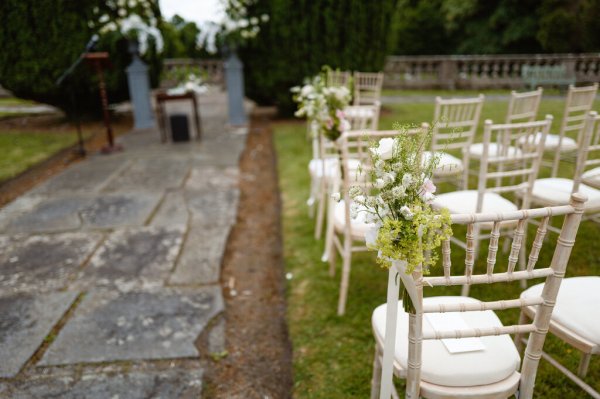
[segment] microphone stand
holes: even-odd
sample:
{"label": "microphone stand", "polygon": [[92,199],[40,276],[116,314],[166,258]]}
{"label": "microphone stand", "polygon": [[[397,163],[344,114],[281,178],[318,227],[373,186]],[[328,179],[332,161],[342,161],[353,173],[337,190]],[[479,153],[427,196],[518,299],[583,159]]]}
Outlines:
{"label": "microphone stand", "polygon": [[[84,145],[81,126],[81,119],[79,114],[78,107],[72,87],[69,91],[69,96],[72,108],[74,112],[75,122],[78,140],[78,147],[75,151],[78,156],[82,157],[86,157],[86,151]],[[95,43],[91,42],[79,56],[61,75],[55,82],[56,86],[60,87],[65,80],[72,74],[82,61],[87,53],[92,49]]]}

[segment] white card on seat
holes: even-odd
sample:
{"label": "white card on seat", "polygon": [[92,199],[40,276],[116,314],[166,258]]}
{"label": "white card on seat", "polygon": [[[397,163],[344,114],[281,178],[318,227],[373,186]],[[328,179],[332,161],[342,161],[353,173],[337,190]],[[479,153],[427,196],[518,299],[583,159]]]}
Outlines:
{"label": "white card on seat", "polygon": [[[469,326],[465,321],[460,313],[454,312],[447,313],[426,313],[425,316],[427,320],[434,330],[441,331],[461,330],[470,328]],[[470,337],[472,338],[448,339],[441,339],[442,342],[451,354],[458,353],[462,353],[482,350],[486,349],[481,339],[476,337]]]}

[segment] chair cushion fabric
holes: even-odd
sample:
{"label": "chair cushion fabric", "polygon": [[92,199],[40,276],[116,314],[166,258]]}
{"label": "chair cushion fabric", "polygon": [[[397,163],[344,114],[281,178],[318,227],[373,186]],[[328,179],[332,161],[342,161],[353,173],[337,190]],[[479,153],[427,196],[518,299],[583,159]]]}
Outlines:
{"label": "chair cushion fabric", "polygon": [[[558,146],[560,135],[552,134],[547,134],[545,143],[544,144],[544,148],[546,151],[551,150],[555,150]],[[577,150],[578,146],[575,140],[567,136],[564,136],[561,144],[562,152],[565,152]],[[543,134],[540,132],[536,133],[534,144],[538,144]],[[518,141],[522,144],[526,143],[526,138],[522,138]]]}
{"label": "chair cushion fabric", "polygon": [[[458,386],[465,387],[489,384],[501,381],[512,375],[520,366],[520,357],[509,335],[480,337],[485,349],[479,351],[451,354],[441,340],[424,340],[422,346],[422,380],[433,384],[449,386]],[[397,330],[395,348],[395,360],[405,370],[407,369],[408,351],[408,314],[404,311],[400,300],[398,308]],[[501,327],[502,323],[493,311],[461,312],[462,318],[470,328]],[[376,308],[372,316],[373,329],[379,342],[384,342],[386,319],[387,303]],[[480,302],[472,297],[432,297],[424,298],[424,304],[455,303],[469,303]],[[429,323],[427,317],[423,318],[423,332],[431,331],[432,327]]]}
{"label": "chair cushion fabric", "polygon": [[600,167],[598,167],[587,171],[582,174],[582,180],[585,184],[596,188],[600,188]]}
{"label": "chair cushion fabric", "polygon": [[[323,174],[323,170],[327,179],[331,178],[336,175],[339,175],[339,163],[338,159],[334,158],[327,158],[323,159],[312,159],[309,163],[309,170],[312,177],[321,178]],[[357,159],[349,159],[348,163],[350,171],[354,173],[359,170],[360,161]],[[324,170],[323,168],[323,162],[325,167]]]}
{"label": "chair cushion fabric", "polygon": [[[366,213],[359,211],[356,219],[351,219],[351,231],[352,237],[356,240],[364,241],[364,237],[366,232],[374,226],[374,224],[370,224],[365,222]],[[339,232],[343,232],[345,228],[346,223],[345,214],[345,202],[346,201],[342,200],[335,205],[334,214],[334,223],[335,229]]]}
{"label": "chair cushion fabric", "polygon": [[[462,161],[458,158],[454,156],[444,152],[435,152],[439,157],[439,161],[437,166],[434,172],[434,176],[443,176],[454,175],[462,173],[463,169],[463,165]],[[432,152],[428,151],[423,151],[423,162],[426,163],[431,159]]]}
{"label": "chair cushion fabric", "polygon": [[[582,337],[600,346],[600,317],[598,317],[598,304],[600,304],[600,277],[596,276],[588,276],[584,277],[575,277],[563,279],[552,315],[552,320]],[[544,283],[530,287],[521,294],[521,298],[536,297],[541,295]]]}
{"label": "chair cushion fabric", "polygon": [[[552,205],[562,205],[569,204],[573,184],[573,180],[564,178],[543,178],[535,181],[532,193],[532,200],[534,204],[540,204],[545,206]],[[587,196],[588,199],[585,205],[585,210],[593,210],[600,209],[600,190],[588,186],[580,183],[579,192]]]}
{"label": "chair cushion fabric", "polygon": [[[484,146],[483,143],[477,143],[469,146],[469,153],[471,157],[478,159],[482,157],[483,155]],[[489,143],[489,150],[488,157],[493,158],[498,156],[499,149],[500,147],[495,143]],[[507,152],[506,156],[520,156],[523,152],[518,148],[513,146],[509,146]]]}

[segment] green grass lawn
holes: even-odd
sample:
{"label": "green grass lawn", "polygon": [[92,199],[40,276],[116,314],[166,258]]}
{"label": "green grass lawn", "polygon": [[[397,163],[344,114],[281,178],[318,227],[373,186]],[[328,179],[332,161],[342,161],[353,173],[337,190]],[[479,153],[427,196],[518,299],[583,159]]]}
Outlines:
{"label": "green grass lawn", "polygon": [[0,98],[0,106],[25,106],[36,105],[36,103],[32,101],[28,100],[21,99],[14,97],[8,97],[4,98]]}
{"label": "green grass lawn", "polygon": [[[328,266],[320,261],[324,242],[313,239],[314,220],[309,218],[306,204],[310,180],[307,167],[311,154],[310,144],[306,139],[305,124],[301,121],[275,123],[274,137],[277,150],[280,186],[283,203],[283,220],[285,269],[294,275],[288,286],[288,318],[294,350],[294,398],[364,398],[369,396],[374,344],[370,322],[371,314],[374,308],[385,301],[387,273],[378,267],[373,253],[359,253],[354,255],[346,316],[336,316],[339,282],[339,260],[337,276],[332,278],[328,274]],[[584,222],[581,227],[568,270],[568,275],[600,275],[600,251],[588,250],[595,247],[600,227],[590,222]],[[585,393],[542,360],[537,378],[535,398],[585,398]],[[418,123],[432,120],[434,104],[403,104],[391,107],[382,116],[380,128],[390,128],[393,122]],[[579,360],[578,353],[549,335],[544,348],[575,371]],[[521,293],[518,284],[497,284],[493,286],[477,286],[472,289],[472,296],[485,300],[496,298],[508,291],[515,298]],[[502,102],[489,102],[484,107],[482,119],[488,118],[502,122],[508,105]],[[546,100],[541,103],[539,116],[549,112],[555,115],[555,129],[558,125],[564,104],[560,101]],[[600,390],[600,360],[596,357],[592,361],[586,381]],[[459,295],[459,288],[426,289],[426,295]],[[517,322],[518,313],[513,310],[498,313],[504,322]],[[552,254],[552,246],[546,243],[539,262],[549,262]],[[464,252],[453,247],[453,266],[464,260]],[[567,176],[573,172],[570,167],[562,171]],[[479,260],[485,259],[486,252],[482,251]]]}
{"label": "green grass lawn", "polygon": [[32,166],[48,158],[60,150],[76,143],[76,136],[71,133],[54,133],[32,132],[10,132],[0,134],[0,174],[0,182],[15,176]]}
{"label": "green grass lawn", "polygon": [[[419,96],[438,96],[445,97],[460,96],[458,97],[476,95],[480,93],[487,95],[495,95],[493,96],[501,95],[510,96],[510,90],[502,89],[488,89],[475,92],[472,90],[434,90],[424,89],[420,90],[416,89],[382,89],[382,96],[406,96],[410,97]],[[565,95],[565,90],[561,90],[553,88],[544,88],[544,95]],[[524,89],[517,91],[526,91]]]}

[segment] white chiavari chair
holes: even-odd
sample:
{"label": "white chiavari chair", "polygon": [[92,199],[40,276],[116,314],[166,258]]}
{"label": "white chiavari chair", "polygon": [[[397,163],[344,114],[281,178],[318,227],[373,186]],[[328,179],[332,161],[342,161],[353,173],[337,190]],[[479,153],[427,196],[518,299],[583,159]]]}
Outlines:
{"label": "white chiavari chair", "polygon": [[[586,206],[584,218],[588,218],[600,223],[600,219],[598,213],[600,213],[600,190],[582,183],[582,179],[583,173],[587,165],[594,165],[599,163],[600,159],[590,159],[588,164],[588,157],[591,152],[599,152],[600,146],[592,143],[598,141],[600,118],[595,111],[590,111],[586,117],[582,131],[582,136],[578,140],[582,147],[578,150],[577,163],[573,179],[553,177],[536,179],[531,194],[531,204],[537,206],[547,206],[560,205],[568,203],[571,194],[575,192],[579,192],[585,195],[588,199]],[[548,226],[549,230],[556,231],[556,227]]]}
{"label": "white chiavari chair", "polygon": [[[330,188],[331,180],[333,176],[339,168],[339,155],[335,145],[325,137],[321,135],[318,145],[320,152],[319,158],[313,159],[309,165],[309,170],[311,174],[311,182],[314,182],[314,192],[311,188],[311,198],[316,198],[317,206],[317,218],[315,228],[315,238],[320,239],[322,231],[327,203],[326,198]],[[380,103],[372,105],[348,106],[343,111],[346,119],[349,123],[351,130],[377,130],[378,127]],[[358,166],[353,163],[353,167]]]}
{"label": "white chiavari chair", "polygon": [[551,167],[551,177],[557,177],[560,161],[564,159],[574,161],[578,151],[581,147],[578,141],[582,136],[582,132],[587,114],[592,108],[598,89],[598,84],[597,83],[586,87],[577,87],[570,85],[568,90],[562,122],[560,127],[559,134],[549,134],[546,140],[545,149],[546,153],[552,154],[552,160],[544,161],[544,166]]}
{"label": "white chiavari chair", "polygon": [[483,94],[475,98],[459,99],[443,99],[437,96],[434,116],[433,135],[431,141],[431,152],[424,152],[424,159],[430,157],[432,152],[439,155],[439,163],[433,175],[434,179],[438,182],[443,181],[452,181],[459,187],[467,189],[468,180],[469,152],[463,152],[462,160],[450,154],[445,150],[460,150],[469,147],[472,143],[476,132],[485,98]]}
{"label": "white chiavari chair", "polygon": [[334,86],[344,86],[351,90],[352,75],[350,71],[342,71],[338,69],[334,70],[332,69],[328,69],[326,74],[326,78],[327,86],[331,87]]}
{"label": "white chiavari chair", "polygon": [[[389,399],[393,395],[399,397],[394,388],[393,376],[406,380],[406,398],[459,398],[486,399],[507,398],[514,395],[521,399],[532,399],[538,365],[555,302],[582,216],[585,198],[579,194],[573,194],[570,205],[500,213],[451,215],[452,225],[466,225],[468,248],[465,259],[465,275],[452,275],[450,240],[441,243],[443,276],[424,276],[419,267],[410,274],[405,273],[405,262],[394,262],[389,271],[387,303],[376,308],[371,318],[376,344],[371,398]],[[424,288],[434,290],[439,286],[448,286],[503,283],[545,277],[545,290],[525,298],[513,299],[505,297],[500,300],[485,302],[469,297],[444,296],[424,298]],[[565,215],[563,226],[549,267],[535,267],[544,239],[544,232],[539,231],[531,248],[527,270],[517,271],[515,267],[522,243],[518,230],[528,218],[541,218],[543,225],[551,216]],[[472,233],[480,223],[492,224],[495,231],[506,222],[517,225],[506,269],[497,270],[498,236],[490,241],[485,273],[479,274],[474,273],[474,243]],[[503,325],[494,311],[515,308],[530,308],[537,309],[532,324]],[[508,334],[530,334],[522,361],[516,346]],[[414,305],[414,313],[406,313],[399,298],[399,279],[402,283]]]}
{"label": "white chiavari chair", "polygon": [[[510,194],[516,195],[522,193],[520,204],[521,208],[529,208],[531,191],[538,173],[542,155],[545,136],[549,130],[553,119],[551,115],[547,115],[545,120],[530,122],[510,124],[500,124],[494,125],[491,120],[486,120],[484,126],[483,150],[480,167],[477,190],[464,190],[441,194],[436,197],[432,205],[436,209],[447,208],[451,214],[502,212],[516,211],[519,207],[503,195]],[[498,236],[500,232],[492,227],[511,228],[508,224],[495,226],[490,223],[476,224],[473,239],[475,243],[475,254],[477,255],[480,241]],[[459,246],[466,249],[467,243],[454,237],[452,241]],[[542,138],[535,143],[537,133],[542,131]],[[526,146],[516,146],[521,141],[532,143]],[[468,295],[468,285],[464,285],[463,295]],[[520,234],[524,233],[526,226],[521,226]],[[482,229],[490,232],[490,234],[482,234]],[[496,152],[490,154],[493,144]]]}
{"label": "white chiavari chair", "polygon": [[[328,211],[328,217],[325,252],[322,259],[329,261],[331,275],[335,274],[336,256],[339,252],[342,262],[338,315],[344,315],[346,306],[350,277],[352,252],[367,251],[364,236],[366,231],[372,227],[364,221],[365,212],[359,212],[356,219],[351,218],[351,209],[353,205],[348,192],[352,186],[361,186],[368,192],[372,189],[368,176],[371,168],[370,162],[369,147],[372,141],[377,141],[383,138],[397,136],[400,131],[392,130],[386,131],[353,131],[344,133],[338,140],[337,144],[341,152],[342,168],[332,187],[332,192],[339,192],[342,198],[338,203],[330,197]],[[410,135],[425,131],[430,127],[425,122],[421,127],[408,129],[403,133]],[[357,162],[361,167],[355,167]]]}
{"label": "white chiavari chair", "polygon": [[381,90],[382,90],[384,74],[381,72],[376,73],[362,72],[354,72],[353,80],[354,88],[354,94],[353,105],[372,105],[381,101]]}
{"label": "white chiavari chair", "polygon": [[[600,399],[600,392],[595,390],[583,380],[586,376],[592,355],[600,355],[600,318],[592,316],[597,314],[597,308],[600,301],[600,277],[596,276],[569,277],[563,280],[561,287],[550,322],[549,332],[581,352],[581,360],[576,374],[573,373],[546,352],[542,352],[542,357],[573,381],[595,399]],[[532,297],[539,296],[544,288],[544,284],[538,284],[531,287],[522,293],[521,298],[527,300]],[[526,323],[528,319],[535,319],[537,311],[536,307],[529,306],[523,308],[520,323]],[[516,336],[515,341],[517,346],[521,345],[521,336]]]}
{"label": "white chiavari chair", "polygon": [[520,93],[512,90],[505,122],[506,123],[530,122],[536,120],[539,107],[544,89],[540,87],[536,90],[527,92],[522,92]]}

